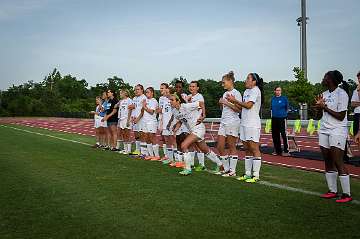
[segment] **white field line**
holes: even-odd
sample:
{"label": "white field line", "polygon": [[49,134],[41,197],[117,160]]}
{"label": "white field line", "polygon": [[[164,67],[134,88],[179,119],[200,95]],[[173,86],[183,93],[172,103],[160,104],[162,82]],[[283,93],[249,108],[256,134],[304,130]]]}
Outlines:
{"label": "white field line", "polygon": [[[315,196],[319,196],[322,194],[320,193],[306,190],[299,188],[292,187],[285,185],[273,183],[266,181],[259,181],[259,184],[266,186],[284,190],[294,192]],[[2,127],[9,128],[20,131],[28,133],[37,135],[44,136],[56,139],[80,144],[90,146],[91,144],[79,141],[67,139],[47,134],[40,133],[32,131],[9,126],[1,125],[0,126]],[[278,163],[274,164],[273,162],[262,161],[265,163],[277,165],[288,166],[293,167],[295,166]],[[360,205],[360,201],[356,200],[353,200],[352,203]],[[312,168],[312,170],[323,172],[323,170]],[[295,167],[302,169],[306,169],[305,167],[297,166]]]}

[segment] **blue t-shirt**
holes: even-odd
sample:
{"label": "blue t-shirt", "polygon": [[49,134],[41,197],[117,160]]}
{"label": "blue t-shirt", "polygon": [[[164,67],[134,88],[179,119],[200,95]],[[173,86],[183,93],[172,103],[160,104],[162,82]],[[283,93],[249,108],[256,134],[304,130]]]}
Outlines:
{"label": "blue t-shirt", "polygon": [[103,101],[102,106],[104,110],[104,111],[99,113],[99,116],[104,117],[106,113],[106,111],[108,108],[108,102],[107,101]]}
{"label": "blue t-shirt", "polygon": [[288,109],[288,101],[287,97],[283,96],[278,96],[280,97],[273,96],[271,100],[271,105],[272,117],[279,118],[285,118],[287,117]]}

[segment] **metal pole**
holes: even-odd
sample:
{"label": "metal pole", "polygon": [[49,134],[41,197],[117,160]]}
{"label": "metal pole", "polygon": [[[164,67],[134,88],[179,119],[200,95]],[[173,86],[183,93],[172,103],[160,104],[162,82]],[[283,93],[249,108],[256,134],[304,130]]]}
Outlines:
{"label": "metal pole", "polygon": [[307,80],[307,39],[306,32],[307,26],[306,28],[307,23],[306,8],[306,0],[301,0],[301,31],[302,35],[301,40],[301,53],[302,69],[304,72],[304,76]]}

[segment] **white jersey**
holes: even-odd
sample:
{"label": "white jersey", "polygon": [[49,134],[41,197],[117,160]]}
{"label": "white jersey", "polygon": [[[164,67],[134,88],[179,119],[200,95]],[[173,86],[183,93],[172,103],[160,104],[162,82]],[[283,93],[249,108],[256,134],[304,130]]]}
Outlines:
{"label": "white jersey", "polygon": [[159,106],[161,109],[161,118],[163,123],[163,127],[166,127],[172,116],[172,111],[170,101],[168,97],[162,96],[159,99]]}
{"label": "white jersey", "polygon": [[[197,94],[193,96],[194,95],[190,95],[187,97],[191,96],[190,102],[189,100],[188,103],[200,102],[204,102],[204,98],[202,94],[198,93]],[[201,117],[202,113],[202,109],[201,109],[197,111],[198,114],[197,119],[199,119]]]}
{"label": "white jersey", "polygon": [[176,109],[174,109],[174,118],[175,118],[181,122],[182,122],[182,125],[185,125],[187,129],[191,132],[193,129],[198,123],[197,124],[198,116],[198,111],[200,110],[199,103],[200,102],[195,102],[193,103],[183,103],[178,110]]}
{"label": "white jersey", "polygon": [[124,99],[120,100],[118,104],[119,106],[118,114],[118,118],[121,120],[124,120],[128,118],[129,109],[127,108],[132,104],[132,100],[129,98]]}
{"label": "white jersey", "polygon": [[138,117],[140,115],[141,111],[143,105],[142,104],[143,100],[146,100],[147,99],[145,95],[143,94],[144,95],[136,96],[132,99],[134,100],[132,100],[134,105],[135,105],[135,109],[133,109],[132,113],[132,117]]}
{"label": "white jersey", "polygon": [[156,115],[156,108],[158,107],[158,103],[156,99],[154,98],[148,99],[147,97],[146,101],[147,107],[148,108],[155,111],[153,112],[155,113],[151,114],[145,110],[144,111],[143,117],[142,117],[145,123],[149,122],[153,122],[157,121]]}
{"label": "white jersey", "polygon": [[261,121],[259,113],[260,113],[261,103],[261,93],[260,89],[256,86],[255,87],[250,89],[246,89],[243,96],[243,102],[250,102],[250,101],[254,103],[252,107],[249,109],[247,109],[243,107],[241,113],[241,126],[247,127],[260,128],[261,128]]}
{"label": "white jersey", "polygon": [[[239,112],[234,111],[234,110],[229,107],[225,105],[223,105],[221,119],[221,123],[226,124],[230,124],[234,122],[236,122],[240,120],[239,116]],[[237,101],[242,101],[242,98],[241,94],[238,90],[234,89],[230,90],[232,91],[227,91],[224,93],[222,98],[226,100],[226,97],[230,95],[233,95]]]}
{"label": "white jersey", "polygon": [[[360,102],[359,93],[356,88],[353,92],[351,100],[351,102]],[[356,107],[354,109],[354,113],[360,113],[360,106]]]}
{"label": "white jersey", "polygon": [[[326,104],[328,108],[336,112],[340,112],[347,111],[348,107],[348,102],[349,98],[346,92],[342,88],[338,87],[332,92],[326,91],[322,94]],[[341,122],[323,110],[323,115],[321,119],[320,128],[320,133],[329,133],[330,130],[333,135],[346,135],[347,137],[348,132],[347,125],[348,121],[347,120],[347,114],[345,117]]]}

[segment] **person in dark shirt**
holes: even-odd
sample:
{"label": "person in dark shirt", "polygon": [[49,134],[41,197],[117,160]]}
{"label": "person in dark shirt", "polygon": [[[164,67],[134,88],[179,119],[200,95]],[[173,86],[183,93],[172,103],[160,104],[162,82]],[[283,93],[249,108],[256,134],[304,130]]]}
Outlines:
{"label": "person in dark shirt", "polygon": [[118,101],[113,90],[108,90],[107,92],[108,100],[106,110],[106,114],[102,121],[107,121],[107,124],[110,135],[109,137],[110,139],[110,150],[115,151],[116,151],[117,137],[117,132],[118,116],[117,118],[118,104],[117,106]]}
{"label": "person in dark shirt", "polygon": [[[288,101],[287,97],[280,95],[282,94],[282,90],[280,86],[276,86],[274,90],[275,96],[272,97],[271,102],[271,117],[272,135],[274,150],[273,155],[289,156],[287,139],[286,132],[286,122],[288,111]],[[282,150],[281,143],[280,134],[282,138],[284,146],[284,150]]]}

